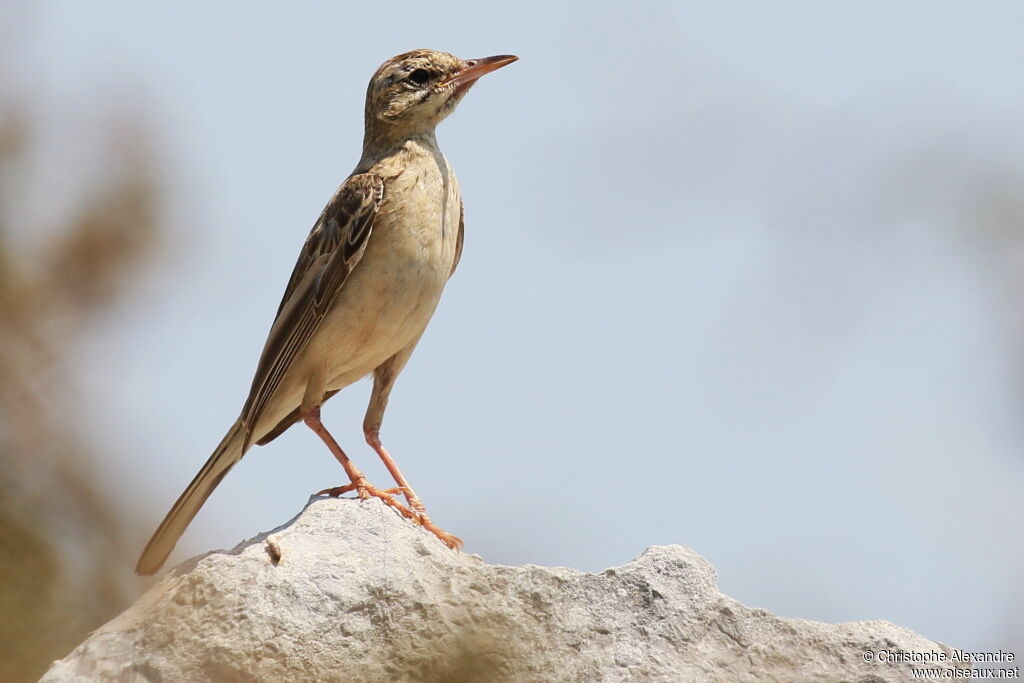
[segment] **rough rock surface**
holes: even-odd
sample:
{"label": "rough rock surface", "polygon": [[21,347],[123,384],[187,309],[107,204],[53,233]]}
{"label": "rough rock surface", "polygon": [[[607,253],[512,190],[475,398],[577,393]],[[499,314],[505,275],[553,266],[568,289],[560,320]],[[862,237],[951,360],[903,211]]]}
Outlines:
{"label": "rough rock surface", "polygon": [[717,591],[714,569],[700,555],[679,546],[651,547],[630,563],[594,575],[567,568],[490,566],[476,556],[453,552],[376,501],[314,499],[297,518],[230,551],[209,553],[178,566],[126,611],[98,630],[44,676],[43,681],[614,681],[911,681],[911,664],[866,662],[864,651],[951,652],[950,648],[884,621],[832,625],[779,617],[741,604]]}

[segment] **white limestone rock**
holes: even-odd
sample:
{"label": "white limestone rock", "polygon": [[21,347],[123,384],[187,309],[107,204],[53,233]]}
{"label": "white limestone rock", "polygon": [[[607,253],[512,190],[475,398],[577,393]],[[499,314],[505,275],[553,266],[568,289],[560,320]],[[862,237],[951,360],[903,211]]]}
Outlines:
{"label": "white limestone rock", "polygon": [[43,681],[669,681],[842,681],[873,682],[911,680],[911,663],[865,661],[865,652],[952,652],[950,648],[884,621],[831,624],[776,617],[764,610],[751,608],[717,592],[714,568],[700,556],[680,546],[653,546],[630,563],[595,574],[559,567],[487,565],[477,556],[453,552],[379,502],[316,498],[292,522],[226,552],[213,552],[179,565],[129,608],[97,631],[44,675]]}

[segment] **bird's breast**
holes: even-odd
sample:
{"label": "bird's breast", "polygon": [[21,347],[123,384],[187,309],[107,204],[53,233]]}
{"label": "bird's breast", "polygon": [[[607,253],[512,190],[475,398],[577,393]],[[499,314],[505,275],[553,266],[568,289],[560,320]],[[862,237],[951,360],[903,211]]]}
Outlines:
{"label": "bird's breast", "polygon": [[376,221],[368,248],[388,251],[406,267],[414,270],[425,269],[441,273],[446,277],[453,263],[456,238],[459,227],[461,201],[457,179],[443,158],[408,165],[389,178],[385,177],[385,198]]}

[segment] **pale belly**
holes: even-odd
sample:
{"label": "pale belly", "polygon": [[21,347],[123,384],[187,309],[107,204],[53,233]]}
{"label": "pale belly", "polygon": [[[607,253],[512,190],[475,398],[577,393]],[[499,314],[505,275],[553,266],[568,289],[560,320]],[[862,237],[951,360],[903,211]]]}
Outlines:
{"label": "pale belly", "polygon": [[337,301],[310,343],[309,359],[318,359],[328,390],[340,389],[365,375],[418,338],[427,326],[439,301],[451,267],[451,260],[442,254],[396,252],[380,239],[372,253],[370,247],[361,264],[354,270]]}

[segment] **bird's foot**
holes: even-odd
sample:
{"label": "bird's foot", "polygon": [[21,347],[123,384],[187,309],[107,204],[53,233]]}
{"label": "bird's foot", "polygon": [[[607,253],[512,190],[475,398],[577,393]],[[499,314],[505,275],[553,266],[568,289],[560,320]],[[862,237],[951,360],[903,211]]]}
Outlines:
{"label": "bird's foot", "polygon": [[331,497],[338,497],[346,493],[355,491],[361,501],[372,497],[377,498],[400,513],[405,518],[418,522],[419,516],[393,497],[402,491],[398,488],[386,489],[378,489],[362,479],[361,481],[354,482],[346,485],[322,490],[315,495],[319,496],[324,495]]}
{"label": "bird's foot", "polygon": [[[441,529],[428,517],[422,503],[414,493],[407,489],[399,486],[388,489],[378,489],[363,481],[356,483],[352,483],[319,491],[314,495],[321,496],[338,497],[346,493],[355,491],[360,499],[364,500],[373,497],[378,498],[388,505],[396,510],[404,517],[433,534],[450,549],[459,550],[463,547],[463,541],[456,536]],[[407,507],[393,497],[400,494],[405,495],[411,504]]]}
{"label": "bird's foot", "polygon": [[[338,497],[346,493],[358,490],[355,485],[351,483],[343,486],[329,488],[316,492],[314,496],[321,496]],[[377,490],[378,491],[393,496],[401,494],[404,491],[399,487],[394,487],[389,489]],[[372,494],[365,496],[359,496],[362,500]],[[372,489],[373,487],[368,487]]]}

